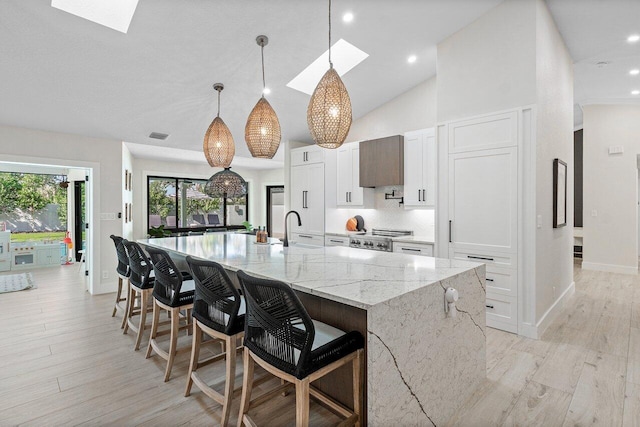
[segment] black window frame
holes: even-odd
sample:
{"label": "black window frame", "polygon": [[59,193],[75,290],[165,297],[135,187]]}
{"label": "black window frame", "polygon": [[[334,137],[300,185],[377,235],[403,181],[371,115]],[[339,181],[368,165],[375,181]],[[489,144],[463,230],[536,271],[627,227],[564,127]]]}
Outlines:
{"label": "black window frame", "polygon": [[[178,227],[178,212],[179,203],[177,195],[180,182],[191,181],[207,181],[206,179],[200,178],[194,178],[152,175],[148,175],[146,184],[147,190],[147,198],[146,202],[147,208],[146,220],[148,233],[150,230],[149,221],[150,211],[149,207],[150,199],[150,182],[155,179],[168,181],[173,180],[176,191],[175,203],[176,221],[176,227],[169,228],[165,225],[165,230],[169,231],[173,234],[180,235],[187,234],[191,232],[222,231],[229,230],[242,230],[246,228],[242,225],[228,225],[227,207],[229,197],[222,197],[223,224],[216,226],[204,225],[200,227]],[[245,221],[248,221],[249,213],[249,183],[247,183],[246,205]]]}

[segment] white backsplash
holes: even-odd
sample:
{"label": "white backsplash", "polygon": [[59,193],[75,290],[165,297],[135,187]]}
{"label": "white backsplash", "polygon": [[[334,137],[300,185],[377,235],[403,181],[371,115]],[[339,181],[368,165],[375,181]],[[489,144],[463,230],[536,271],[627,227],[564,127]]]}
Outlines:
{"label": "white backsplash", "polygon": [[356,215],[362,216],[365,222],[365,228],[369,231],[373,228],[385,228],[407,230],[412,230],[416,236],[434,239],[435,235],[435,211],[431,209],[405,209],[403,205],[399,205],[399,200],[385,200],[385,193],[390,193],[395,189],[397,195],[402,195],[402,187],[381,187],[375,188],[374,203],[374,209],[339,208],[327,209],[325,220],[325,232],[341,233],[346,231],[346,223],[348,219]]}

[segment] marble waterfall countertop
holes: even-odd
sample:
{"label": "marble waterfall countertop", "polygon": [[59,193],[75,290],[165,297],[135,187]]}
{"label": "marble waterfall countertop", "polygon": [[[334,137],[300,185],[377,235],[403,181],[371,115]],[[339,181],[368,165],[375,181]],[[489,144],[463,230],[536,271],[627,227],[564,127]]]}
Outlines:
{"label": "marble waterfall countertop", "polygon": [[138,240],[141,244],[153,246],[180,254],[216,261],[232,271],[243,270],[254,275],[279,280],[289,284],[297,290],[363,309],[367,309],[418,289],[432,285],[478,267],[480,264],[471,262],[385,252],[381,252],[345,247],[314,247],[296,243],[285,249],[278,239],[269,239],[269,244],[255,244],[255,236],[231,233],[210,233],[205,235],[146,239]]}

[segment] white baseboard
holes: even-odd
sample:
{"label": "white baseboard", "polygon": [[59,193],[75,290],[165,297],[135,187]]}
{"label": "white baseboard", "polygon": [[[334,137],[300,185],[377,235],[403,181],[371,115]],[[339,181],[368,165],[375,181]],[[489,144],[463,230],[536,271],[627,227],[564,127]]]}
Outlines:
{"label": "white baseboard", "polygon": [[537,338],[541,337],[541,336],[551,323],[557,318],[561,311],[564,307],[568,299],[575,294],[575,282],[572,282],[568,287],[558,298],[552,305],[544,314],[538,322],[537,321],[536,328]]}
{"label": "white baseboard", "polygon": [[518,330],[518,334],[525,337],[533,339],[539,339],[544,332],[553,321],[557,318],[561,311],[565,306],[567,301],[575,292],[575,282],[572,282],[543,315],[536,325],[530,324],[520,324]]}
{"label": "white baseboard", "polygon": [[595,263],[583,261],[582,264],[582,269],[599,271],[617,273],[638,275],[638,265],[633,266],[617,265],[609,264]]}

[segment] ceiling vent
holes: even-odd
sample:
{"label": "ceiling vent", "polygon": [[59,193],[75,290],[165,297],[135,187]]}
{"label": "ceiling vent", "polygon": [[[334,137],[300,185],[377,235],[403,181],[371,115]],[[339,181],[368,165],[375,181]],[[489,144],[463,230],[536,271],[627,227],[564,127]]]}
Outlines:
{"label": "ceiling vent", "polygon": [[166,140],[169,136],[169,134],[162,133],[156,132],[152,132],[149,136],[149,138],[161,140]]}

